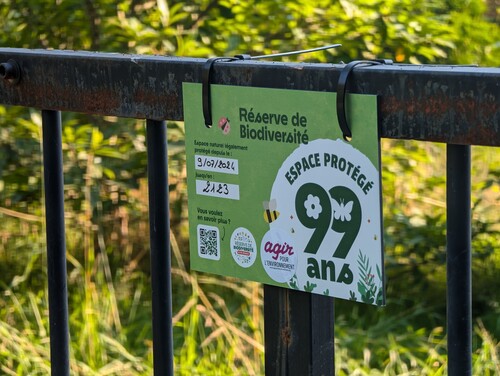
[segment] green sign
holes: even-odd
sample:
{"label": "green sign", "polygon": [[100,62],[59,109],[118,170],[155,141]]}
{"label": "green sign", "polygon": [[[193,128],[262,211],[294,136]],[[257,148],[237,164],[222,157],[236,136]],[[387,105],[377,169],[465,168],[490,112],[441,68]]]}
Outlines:
{"label": "green sign", "polygon": [[325,295],[379,305],[384,304],[381,202],[379,162],[379,141],[377,127],[376,96],[349,95],[347,99],[348,117],[353,136],[351,142],[344,141],[338,125],[335,106],[337,94],[333,93],[211,85],[213,128],[205,127],[202,109],[202,88],[200,84],[183,83],[186,138],[186,152],[188,175],[188,198],[191,268],[197,270]]}

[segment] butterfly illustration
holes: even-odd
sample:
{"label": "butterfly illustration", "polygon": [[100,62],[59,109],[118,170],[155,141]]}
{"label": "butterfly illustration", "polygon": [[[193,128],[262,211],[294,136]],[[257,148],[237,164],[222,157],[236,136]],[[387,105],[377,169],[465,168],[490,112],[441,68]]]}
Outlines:
{"label": "butterfly illustration", "polygon": [[229,133],[231,128],[229,120],[227,117],[222,117],[219,119],[218,126],[222,131],[223,134],[226,135]]}
{"label": "butterfly illustration", "polygon": [[353,206],[353,201],[350,201],[346,204],[344,204],[344,200],[340,199],[340,203],[333,199],[334,218],[338,220],[345,221],[349,222],[351,219],[351,213]]}

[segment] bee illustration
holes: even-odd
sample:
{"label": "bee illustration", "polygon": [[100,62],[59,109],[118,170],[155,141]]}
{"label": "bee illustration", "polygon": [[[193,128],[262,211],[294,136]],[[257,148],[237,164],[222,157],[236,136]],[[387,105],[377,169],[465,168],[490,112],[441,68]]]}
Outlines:
{"label": "bee illustration", "polygon": [[351,213],[353,206],[353,201],[350,201],[346,204],[344,204],[344,200],[340,199],[340,203],[333,199],[333,203],[334,217],[336,219],[340,219],[342,222],[345,221],[349,222],[351,219]]}
{"label": "bee illustration", "polygon": [[270,224],[278,218],[280,214],[276,209],[277,208],[277,204],[275,199],[271,199],[270,201],[265,201],[263,202],[263,206],[265,210],[263,215],[266,222]]}
{"label": "bee illustration", "polygon": [[219,119],[218,126],[222,131],[224,135],[227,135],[230,131],[230,124],[229,119],[225,117],[222,117]]}

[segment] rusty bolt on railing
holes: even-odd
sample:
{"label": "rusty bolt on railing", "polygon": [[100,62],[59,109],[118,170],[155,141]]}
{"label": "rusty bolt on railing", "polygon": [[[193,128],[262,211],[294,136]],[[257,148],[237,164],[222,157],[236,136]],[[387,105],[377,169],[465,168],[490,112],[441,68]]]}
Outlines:
{"label": "rusty bolt on railing", "polygon": [[21,76],[21,70],[19,64],[14,60],[11,59],[6,62],[1,64],[0,65],[0,77],[7,81],[11,84],[15,84],[19,83]]}

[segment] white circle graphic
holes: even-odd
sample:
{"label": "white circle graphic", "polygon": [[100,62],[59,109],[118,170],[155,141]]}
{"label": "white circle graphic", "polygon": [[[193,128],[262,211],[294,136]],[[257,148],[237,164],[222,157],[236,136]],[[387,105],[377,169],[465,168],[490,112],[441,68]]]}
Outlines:
{"label": "white circle graphic", "polygon": [[240,266],[244,268],[248,268],[255,262],[257,254],[257,249],[255,240],[252,234],[248,229],[242,227],[238,227],[233,233],[230,240],[230,245],[231,253],[235,262]]}
{"label": "white circle graphic", "polygon": [[[290,276],[295,278],[291,281],[284,277],[272,277],[280,273],[263,265],[271,278],[279,282],[287,281],[291,287],[311,292],[349,299],[352,293],[358,293],[359,269],[360,257],[369,264],[374,275],[377,268],[382,271],[382,265],[379,172],[367,157],[349,144],[339,140],[318,139],[297,148],[286,158],[278,172],[271,191],[270,199],[275,199],[280,217],[269,225],[270,229],[266,236],[270,233],[287,235],[286,242],[293,245],[296,268]],[[347,233],[339,230],[351,225],[356,220],[359,224],[359,229],[346,252],[336,254],[343,239],[347,237]],[[264,249],[265,237],[261,246],[261,257],[276,263],[271,257],[275,254],[265,254]],[[336,195],[338,189],[343,189],[344,193]],[[351,196],[344,195],[345,191],[353,192]]]}
{"label": "white circle graphic", "polygon": [[261,255],[261,260],[264,268],[267,273],[274,281],[282,283],[287,282],[294,276],[297,266],[297,252],[295,248],[294,242],[290,235],[285,231],[280,229],[272,229],[267,232],[262,239],[260,251]]}

